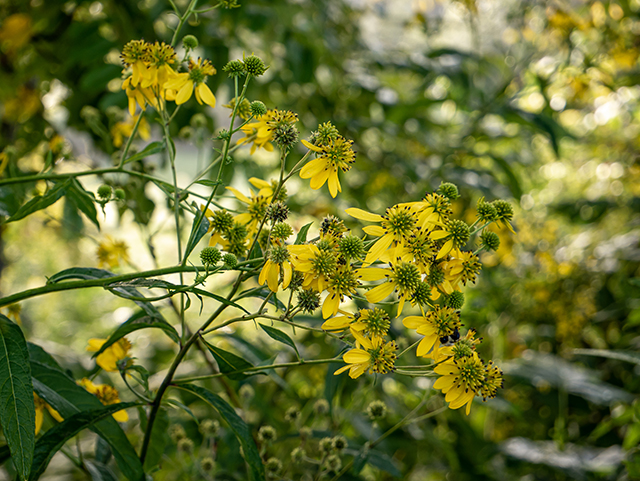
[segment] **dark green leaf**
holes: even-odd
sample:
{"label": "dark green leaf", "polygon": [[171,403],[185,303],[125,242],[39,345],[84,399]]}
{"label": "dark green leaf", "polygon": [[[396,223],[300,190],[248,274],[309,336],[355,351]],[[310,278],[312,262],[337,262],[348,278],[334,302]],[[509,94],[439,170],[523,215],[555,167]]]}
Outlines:
{"label": "dark green leaf", "polygon": [[148,145],[141,151],[131,156],[125,160],[124,164],[141,160],[151,155],[154,155],[160,153],[164,150],[164,142],[153,142]]}
{"label": "dark green leaf", "polygon": [[[161,459],[168,441],[167,433],[170,422],[166,409],[161,408],[156,417],[152,430],[149,447],[147,453],[144,464],[145,471],[149,471],[157,467]],[[141,428],[146,432],[147,420],[146,416],[141,416]]]}
{"label": "dark green leaf", "polygon": [[185,405],[179,402],[174,399],[163,399],[163,403],[178,407],[184,411],[194,420],[197,425],[200,421],[198,419],[194,414],[191,409],[190,409]]}
{"label": "dark green leaf", "polygon": [[141,383],[147,393],[149,391],[149,387],[148,380],[151,374],[142,366],[136,365],[132,365],[127,367],[126,371],[133,371],[138,373]]}
{"label": "dark green leaf", "polygon": [[72,179],[71,183],[67,191],[67,198],[71,200],[81,212],[87,216],[99,229],[100,227],[97,217],[97,211],[95,205],[95,199],[93,195],[85,190],[82,186],[76,179]]}
{"label": "dark green leaf", "polygon": [[264,324],[260,324],[260,327],[273,339],[277,341],[287,345],[293,348],[299,359],[299,353],[296,346],[294,342],[287,334],[282,331],[278,329]]}
{"label": "dark green leaf", "polygon": [[[33,378],[33,386],[38,395],[59,412],[62,417],[66,419],[79,412],[97,409],[102,407],[101,401],[81,387],[70,377],[64,373],[45,364],[31,361],[31,370]],[[114,457],[118,466],[126,478],[132,481],[144,481],[144,474],[142,466],[136,452],[121,427],[111,416],[96,422],[91,429],[104,438],[111,448]]]}
{"label": "dark green leaf", "polygon": [[84,464],[91,477],[92,481],[118,481],[117,477],[107,465],[94,460],[85,460]]}
{"label": "dark green leaf", "polygon": [[61,197],[65,195],[72,179],[67,179],[69,180],[57,184],[41,196],[37,196],[31,199],[25,204],[18,209],[18,211],[6,220],[7,223],[19,220],[37,211],[44,209],[58,201]]}
{"label": "dark green leaf", "polygon": [[206,217],[203,212],[198,212],[198,215],[194,216],[194,220],[187,245],[185,251],[184,258],[188,257],[195,248],[200,240],[207,234],[210,225],[209,221]]}
{"label": "dark green leaf", "polygon": [[35,428],[35,411],[28,350],[25,339],[19,326],[0,313],[0,422],[8,445],[10,449],[12,460],[20,479],[27,479],[30,473],[34,450]]}
{"label": "dark green leaf", "polygon": [[265,478],[263,464],[254,440],[246,423],[242,420],[231,406],[219,396],[202,387],[190,384],[183,384],[178,387],[194,394],[206,401],[218,411],[220,415],[228,424],[242,446],[245,460],[249,466],[249,478],[254,481],[263,481]]}
{"label": "dark green leaf", "polygon": [[197,288],[194,288],[190,291],[201,296],[212,298],[223,304],[228,306],[237,308],[237,309],[241,310],[247,314],[250,314],[246,309],[234,302],[227,299],[223,297],[208,291]]}
{"label": "dark green leaf", "polygon": [[307,235],[309,230],[313,223],[314,222],[304,225],[300,230],[296,238],[295,245],[300,245],[305,243],[307,239]]}
{"label": "dark green leaf", "polygon": [[[203,340],[203,342],[215,358],[221,373],[227,374],[230,379],[237,380],[241,380],[249,376],[242,373],[242,370],[255,367],[253,365],[244,359],[234,354],[214,346]],[[255,373],[249,374],[254,376]]]}
{"label": "dark green leaf", "polygon": [[109,446],[102,437],[98,436],[96,438],[95,455],[95,459],[98,463],[107,464],[112,457],[111,450]]}
{"label": "dark green leaf", "polygon": [[154,328],[163,330],[174,342],[178,343],[180,338],[176,330],[168,322],[163,319],[154,318],[149,316],[143,311],[138,311],[116,329],[116,330],[93,356],[94,358],[100,354],[110,346],[130,333],[141,329]]}
{"label": "dark green leaf", "polygon": [[36,443],[31,474],[28,480],[33,481],[38,479],[46,469],[51,459],[58,450],[71,438],[83,430],[91,426],[105,417],[110,416],[114,413],[126,408],[136,406],[136,403],[118,403],[87,411],[78,412],[46,432]]}
{"label": "dark green leaf", "polygon": [[205,185],[203,186],[211,187],[215,187],[215,186],[220,184],[220,182],[207,179],[202,179],[197,181],[196,180],[196,184]]}
{"label": "dark green leaf", "polygon": [[8,445],[3,445],[5,446],[0,447],[0,465],[7,461],[11,456],[10,450]]}

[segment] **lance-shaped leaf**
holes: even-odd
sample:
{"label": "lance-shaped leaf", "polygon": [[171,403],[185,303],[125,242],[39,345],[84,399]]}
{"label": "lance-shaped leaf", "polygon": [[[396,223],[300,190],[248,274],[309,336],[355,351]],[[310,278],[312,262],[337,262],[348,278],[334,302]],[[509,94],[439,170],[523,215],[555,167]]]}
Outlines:
{"label": "lance-shaped leaf", "polygon": [[214,346],[206,341],[203,340],[203,342],[213,355],[218,365],[220,372],[227,375],[230,379],[237,380],[241,380],[251,375],[257,374],[257,372],[253,372],[250,374],[245,374],[241,371],[255,367],[251,363],[240,357],[230,352]]}
{"label": "lance-shaped leaf", "polygon": [[71,181],[69,178],[68,180],[57,184],[43,195],[34,197],[25,204],[14,214],[10,218],[6,220],[7,223],[19,220],[35,212],[46,208],[53,204],[66,194]]}
{"label": "lance-shaped leaf", "polygon": [[[56,410],[66,419],[80,412],[98,409],[103,406],[97,398],[78,385],[73,379],[63,372],[48,365],[35,361],[31,359],[31,370],[33,381],[33,387],[37,394]],[[125,477],[132,481],[144,481],[144,472],[138,456],[121,427],[112,417],[108,417],[95,423],[91,428],[109,444],[117,464]]]}
{"label": "lance-shaped leaf", "polygon": [[109,347],[128,334],[141,329],[152,328],[160,329],[164,332],[175,342],[179,343],[179,335],[175,329],[163,319],[160,319],[148,316],[145,311],[139,311],[132,315],[129,319],[119,326],[115,331],[92,357],[96,357]]}
{"label": "lance-shaped leaf", "polygon": [[298,233],[295,241],[295,245],[300,245],[305,243],[307,239],[307,235],[309,230],[313,223],[308,223],[301,228]]}
{"label": "lance-shaped leaf", "polygon": [[295,350],[297,356],[300,357],[296,346],[293,340],[284,332],[276,328],[266,325],[260,323],[260,327],[273,339],[277,341],[287,345],[291,347]]}
{"label": "lance-shaped leaf", "polygon": [[140,160],[144,159],[148,156],[160,153],[164,150],[164,143],[157,141],[149,144],[141,151],[129,157],[125,160],[124,164],[126,164]]}
{"label": "lance-shaped leaf", "polygon": [[101,228],[97,219],[97,211],[95,205],[95,199],[93,195],[85,190],[82,186],[76,179],[72,179],[67,192],[67,199],[71,200],[80,211],[87,216],[96,227]]}
{"label": "lance-shaped leaf", "polygon": [[184,258],[187,258],[195,248],[200,240],[207,234],[210,225],[209,221],[206,217],[203,212],[198,211],[198,213],[195,217],[192,226],[188,242],[185,249]]}
{"label": "lance-shaped leaf", "polygon": [[28,350],[25,339],[19,326],[0,313],[0,423],[10,451],[13,462],[20,479],[27,479],[30,473],[34,450],[35,430],[35,411]]}
{"label": "lance-shaped leaf", "polygon": [[240,443],[243,449],[244,457],[249,467],[249,479],[253,481],[264,481],[265,477],[263,464],[254,440],[247,425],[238,415],[234,409],[224,399],[208,390],[199,386],[191,384],[181,384],[176,387],[190,392],[203,399],[218,411],[221,417],[226,421]]}
{"label": "lance-shaped leaf", "polygon": [[[168,441],[168,430],[170,422],[168,414],[166,409],[160,408],[156,417],[152,430],[149,447],[145,458],[144,467],[147,472],[158,470],[158,465],[162,458]],[[140,418],[140,426],[143,432],[146,432],[148,419],[145,412]]]}
{"label": "lance-shaped leaf", "polygon": [[30,481],[35,481],[43,474],[55,453],[70,439],[81,431],[90,427],[97,422],[123,409],[135,406],[138,404],[129,402],[130,403],[118,403],[87,411],[80,412],[73,415],[46,432],[36,443],[31,474],[29,478]]}

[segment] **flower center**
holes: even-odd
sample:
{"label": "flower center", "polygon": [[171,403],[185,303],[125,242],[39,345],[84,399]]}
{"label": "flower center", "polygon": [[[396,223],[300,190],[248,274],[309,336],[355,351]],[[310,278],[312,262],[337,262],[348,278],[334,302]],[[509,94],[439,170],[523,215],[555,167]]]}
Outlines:
{"label": "flower center", "polygon": [[408,207],[401,208],[399,207],[388,208],[383,218],[386,219],[382,221],[381,225],[386,231],[394,236],[396,240],[400,240],[407,239],[412,233],[416,222],[411,212]]}

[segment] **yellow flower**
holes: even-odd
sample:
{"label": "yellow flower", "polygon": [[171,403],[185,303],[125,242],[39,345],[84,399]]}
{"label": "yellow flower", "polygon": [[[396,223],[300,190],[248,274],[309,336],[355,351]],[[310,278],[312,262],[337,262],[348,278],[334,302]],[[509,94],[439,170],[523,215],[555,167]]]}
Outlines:
{"label": "yellow flower", "polygon": [[338,192],[341,192],[341,187],[338,176],[338,170],[345,172],[350,170],[352,165],[355,161],[355,153],[352,149],[353,141],[344,138],[340,136],[335,139],[331,139],[330,143],[322,146],[316,146],[305,140],[301,140],[304,146],[320,155],[315,159],[308,162],[300,171],[300,177],[304,179],[311,179],[310,186],[312,189],[317,190],[327,182],[331,196],[335,198]]}
{"label": "yellow flower", "polygon": [[[121,402],[118,391],[114,387],[104,384],[95,384],[87,378],[83,378],[78,384],[85,388],[90,393],[96,396],[103,405],[107,406],[112,404],[116,404]],[[124,409],[113,414],[114,419],[119,422],[126,422],[129,418],[127,413]]]}
{"label": "yellow flower", "polygon": [[429,352],[433,349],[434,356],[438,351],[442,342],[446,341],[448,337],[457,333],[461,325],[459,312],[451,308],[445,307],[435,306],[433,310],[428,311],[424,316],[407,316],[403,321],[403,325],[410,329],[415,329],[418,334],[424,336],[418,345],[416,355],[419,357],[426,357]]}
{"label": "yellow flower", "polygon": [[155,42],[155,44],[148,44],[144,60],[147,67],[142,73],[140,83],[143,89],[150,88],[155,92],[156,96],[164,97],[165,83],[175,75],[176,75],[171,66],[176,63],[177,57],[173,47],[164,43]]}
{"label": "yellow flower", "polygon": [[312,288],[321,294],[328,285],[329,276],[333,274],[337,266],[337,255],[331,250],[320,250],[317,245],[307,244],[305,245],[293,245],[287,247],[292,256],[291,261],[296,271],[300,272],[304,275],[302,287],[306,289]]}
{"label": "yellow flower", "polygon": [[253,190],[249,189],[250,197],[246,196],[236,189],[232,187],[226,187],[226,189],[232,192],[239,201],[247,205],[247,212],[235,216],[235,221],[247,226],[247,228],[251,234],[255,234],[258,226],[264,217],[268,206],[271,202],[273,191],[271,184],[263,180],[256,178],[250,178],[249,182],[254,186],[260,190],[255,195]]}
{"label": "yellow flower", "polygon": [[143,111],[146,110],[146,105],[149,104],[157,108],[157,102],[154,94],[151,89],[142,87],[141,84],[133,85],[133,77],[129,76],[123,81],[122,88],[126,93],[128,100],[128,109],[131,116],[135,115],[137,103]]}
{"label": "yellow flower", "polygon": [[[121,361],[126,360],[127,366],[132,364],[133,362],[130,356],[131,343],[125,338],[122,338],[104,350],[101,354],[96,357],[96,361],[99,366],[106,371],[111,372],[119,371],[118,364]],[[107,339],[101,339],[93,338],[88,340],[88,345],[86,349],[89,352],[98,352]]]}
{"label": "yellow flower", "polygon": [[266,261],[259,276],[259,284],[264,285],[265,281],[272,292],[277,292],[280,277],[282,271],[282,285],[283,289],[287,288],[292,280],[293,270],[290,260],[290,254],[286,247],[278,245],[273,245],[269,250],[267,254],[268,259]]}
{"label": "yellow flower", "polygon": [[325,319],[336,314],[338,311],[340,303],[343,301],[345,296],[350,298],[356,293],[356,289],[359,285],[357,277],[358,270],[354,270],[350,265],[345,265],[336,269],[333,273],[329,275],[328,282],[326,288],[329,294],[323,303],[322,314]]}
{"label": "yellow flower", "polygon": [[131,66],[132,70],[131,81],[131,85],[134,87],[138,85],[147,68],[145,61],[148,52],[149,46],[144,40],[131,40],[124,46],[121,54],[121,58],[125,67]]}
{"label": "yellow flower", "polygon": [[357,341],[357,345],[362,346],[350,350],[343,355],[343,360],[348,364],[337,370],[333,375],[337,375],[349,369],[349,375],[353,380],[366,372],[372,373],[372,372],[384,374],[395,369],[395,365],[397,346],[395,341],[386,342],[383,338],[375,336],[370,339],[365,337],[358,333],[354,332]]}
{"label": "yellow flower", "polygon": [[332,318],[324,322],[321,328],[328,331],[340,331],[349,328],[353,335],[355,331],[366,336],[375,337],[382,337],[386,335],[390,326],[390,322],[388,314],[384,310],[377,308],[372,309],[362,309],[354,314],[349,314],[343,311],[338,311],[343,315]]}
{"label": "yellow flower", "polygon": [[248,123],[240,128],[245,133],[245,137],[236,142],[240,144],[251,141],[253,143],[249,154],[253,154],[257,148],[263,148],[269,152],[273,151],[273,146],[271,143],[274,137],[275,128],[283,124],[292,124],[298,121],[298,115],[289,111],[268,110],[266,114],[256,118],[256,121]]}
{"label": "yellow flower", "polygon": [[[386,209],[385,215],[373,214],[357,208],[350,208],[345,211],[347,214],[358,219],[373,222],[379,222],[380,226],[364,226],[363,231],[368,234],[379,238],[369,250],[365,259],[363,266],[370,265],[381,257],[384,252],[392,246],[404,247],[414,233],[414,229],[416,225],[415,208],[409,204],[401,204]],[[395,261],[397,256],[393,255],[393,261]]]}
{"label": "yellow flower", "polygon": [[33,33],[32,26],[32,19],[27,15],[18,13],[6,17],[0,29],[0,49],[10,55],[14,55],[18,50],[28,43]]}
{"label": "yellow flower", "polygon": [[37,435],[42,427],[44,416],[44,410],[46,409],[55,420],[59,422],[63,422],[63,419],[58,412],[54,409],[45,401],[41,398],[34,392],[33,394],[34,398],[35,414],[35,434]]}
{"label": "yellow flower", "polygon": [[[130,137],[133,131],[133,128],[138,119],[139,116],[132,116],[126,120],[115,124],[110,131],[113,138],[113,145],[116,147],[121,147],[126,139]],[[150,128],[148,123],[143,116],[138,126],[137,135],[144,140],[148,140],[150,137]]]}
{"label": "yellow flower", "polygon": [[463,357],[459,359],[450,359],[443,362],[434,368],[434,372],[440,375],[434,384],[434,388],[439,389],[445,394],[445,401],[448,402],[451,409],[457,409],[466,405],[466,414],[468,415],[470,411],[472,401],[476,394],[480,393],[485,380],[485,367],[482,361],[474,350],[471,356]]}
{"label": "yellow flower", "polygon": [[98,267],[102,267],[107,266],[112,269],[119,266],[121,262],[128,263],[130,259],[128,255],[128,245],[123,241],[118,241],[113,239],[108,235],[104,241],[99,243],[96,253],[99,261]]}
{"label": "yellow flower", "polygon": [[173,77],[164,84],[164,88],[168,90],[166,97],[169,100],[175,100],[177,105],[181,105],[190,99],[195,88],[195,95],[199,105],[205,103],[211,107],[215,107],[216,103],[215,97],[205,82],[208,76],[216,73],[216,71],[209,61],[198,58],[197,63],[189,58],[189,72],[174,74]]}
{"label": "yellow flower", "polygon": [[411,298],[422,281],[419,269],[413,263],[401,262],[396,265],[392,264],[390,269],[374,268],[364,268],[359,270],[358,275],[360,279],[367,281],[381,280],[386,278],[386,282],[374,287],[367,292],[365,296],[370,303],[375,304],[385,299],[395,291],[398,293],[399,302],[397,316],[401,315],[405,301],[412,299]]}

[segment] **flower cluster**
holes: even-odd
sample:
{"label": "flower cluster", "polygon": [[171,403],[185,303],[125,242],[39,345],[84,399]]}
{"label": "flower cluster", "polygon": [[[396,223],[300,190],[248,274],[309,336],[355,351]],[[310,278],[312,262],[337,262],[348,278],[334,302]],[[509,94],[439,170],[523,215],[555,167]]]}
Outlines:
{"label": "flower cluster", "polygon": [[129,101],[129,110],[132,116],[135,114],[136,104],[144,111],[147,105],[151,105],[159,111],[165,100],[174,101],[177,105],[181,105],[190,99],[195,91],[196,100],[200,103],[215,107],[216,99],[206,83],[207,77],[216,73],[215,69],[208,60],[187,58],[188,67],[186,72],[178,72],[180,65],[173,47],[164,43],[149,43],[142,40],[132,40],[125,45],[122,51],[121,58],[125,68],[124,73],[126,77],[121,88],[125,91]]}

